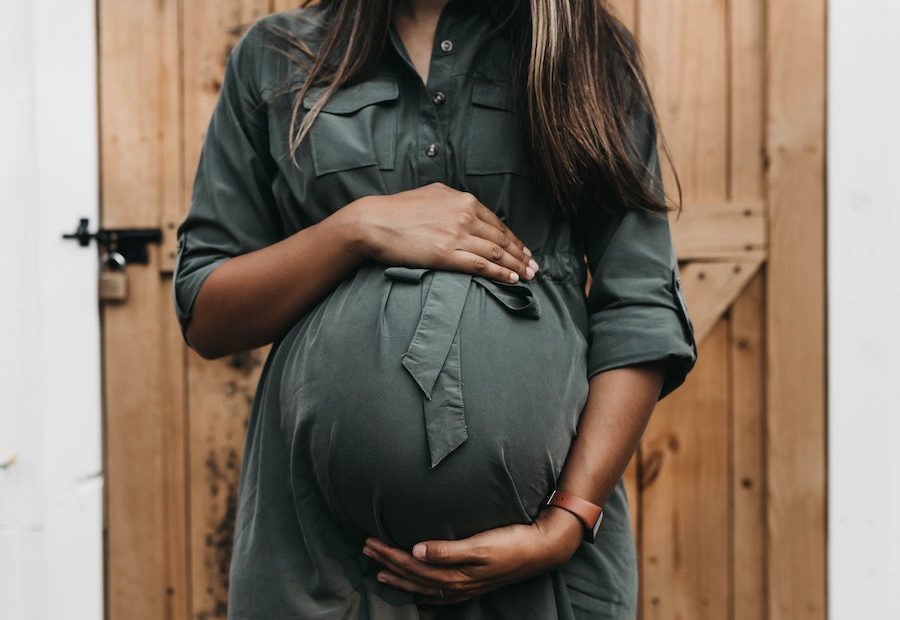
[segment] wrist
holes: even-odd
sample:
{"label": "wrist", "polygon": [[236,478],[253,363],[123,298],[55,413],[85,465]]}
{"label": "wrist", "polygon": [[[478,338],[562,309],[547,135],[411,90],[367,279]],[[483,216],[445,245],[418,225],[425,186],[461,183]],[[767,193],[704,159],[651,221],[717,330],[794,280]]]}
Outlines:
{"label": "wrist", "polygon": [[542,531],[548,554],[554,557],[557,565],[561,565],[568,561],[578,548],[584,539],[584,526],[580,519],[567,510],[554,506],[545,506],[540,512],[535,520],[534,524]]}
{"label": "wrist", "polygon": [[372,237],[371,227],[366,224],[363,214],[368,205],[375,196],[366,196],[349,203],[337,211],[333,215],[341,225],[345,245],[351,253],[365,259],[370,258],[375,247],[375,241]]}

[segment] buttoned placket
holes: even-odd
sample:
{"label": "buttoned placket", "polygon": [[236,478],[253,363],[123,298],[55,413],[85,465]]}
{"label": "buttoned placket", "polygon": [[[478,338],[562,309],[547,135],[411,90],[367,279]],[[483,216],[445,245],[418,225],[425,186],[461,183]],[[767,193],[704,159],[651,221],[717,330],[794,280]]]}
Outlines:
{"label": "buttoned placket", "polygon": [[448,5],[444,7],[437,24],[429,67],[427,82],[423,83],[400,38],[395,29],[391,27],[390,36],[393,45],[405,64],[419,79],[419,117],[416,156],[416,184],[420,186],[435,182],[448,182],[447,161],[451,154],[447,140],[449,128],[450,105],[444,105],[452,98],[451,77],[454,72],[455,63],[459,56],[459,42],[455,40],[459,33],[457,17],[454,13],[454,7]]}
{"label": "buttoned placket", "polygon": [[[438,270],[431,273],[416,331],[401,362],[423,392],[423,410],[431,467],[435,467],[447,456],[468,439],[468,435],[461,377],[461,344],[458,326],[469,288],[474,276],[464,272]],[[453,77],[472,60],[469,39],[472,34],[471,22],[466,21],[466,13],[458,14],[452,4],[444,7],[437,24],[427,80],[423,83],[394,28],[391,28],[391,41],[407,68],[415,74],[418,91],[417,147],[414,159],[416,166],[416,182],[419,187],[436,181],[451,185],[449,163],[452,159],[452,144],[447,140],[451,130],[450,124],[451,110],[463,103],[454,100]],[[424,276],[426,270],[403,268],[387,268],[384,275],[403,278]],[[513,295],[532,295],[526,286],[509,284]],[[477,281],[491,290],[500,286],[483,278]],[[527,304],[528,310],[540,316],[535,299],[533,304]],[[502,288],[496,295],[502,300],[511,292]],[[515,312],[521,304],[513,303],[512,308]]]}

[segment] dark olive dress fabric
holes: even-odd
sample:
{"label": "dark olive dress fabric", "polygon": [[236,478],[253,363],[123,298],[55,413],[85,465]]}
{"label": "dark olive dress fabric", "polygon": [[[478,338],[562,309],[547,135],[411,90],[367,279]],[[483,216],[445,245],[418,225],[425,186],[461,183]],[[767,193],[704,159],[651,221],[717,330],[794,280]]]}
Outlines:
{"label": "dark olive dress fabric", "polygon": [[[311,308],[273,347],[265,364],[250,417],[241,472],[229,596],[230,619],[540,619],[633,618],[637,602],[637,564],[624,486],[620,481],[605,507],[605,520],[595,544],[583,543],[566,566],[457,605],[419,609],[413,595],[376,582],[377,564],[360,553],[368,534],[407,548],[428,538],[458,538],[507,523],[529,523],[561,472],[594,373],[663,357],[669,361],[661,398],[679,386],[696,361],[697,349],[682,291],[667,218],[624,210],[614,197],[598,197],[614,214],[580,220],[554,215],[535,183],[510,85],[506,46],[496,37],[475,53],[491,23],[470,3],[450,1],[439,19],[428,83],[423,85],[394,30],[372,78],[340,89],[324,108],[298,152],[299,171],[286,155],[291,96],[269,96],[293,71],[268,33],[273,25],[292,30],[315,48],[325,13],[315,7],[277,14],[256,22],[233,50],[203,148],[189,213],[178,229],[179,246],[173,284],[176,311],[182,330],[187,327],[195,298],[205,278],[228,258],[267,246],[321,220],[360,196],[394,193],[439,181],[474,194],[525,241],[542,267],[535,280],[511,284],[459,272],[384,265],[370,259]],[[633,129],[648,169],[658,174],[654,129],[644,116],[634,115]],[[307,110],[323,90],[316,87],[305,100]],[[588,269],[593,277],[588,297],[583,294]]]}

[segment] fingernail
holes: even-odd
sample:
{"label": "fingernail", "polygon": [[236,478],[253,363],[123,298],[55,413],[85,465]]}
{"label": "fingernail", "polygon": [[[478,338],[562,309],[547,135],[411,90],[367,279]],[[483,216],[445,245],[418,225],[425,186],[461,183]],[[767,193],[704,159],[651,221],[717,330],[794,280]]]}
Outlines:
{"label": "fingernail", "polygon": [[426,553],[427,549],[425,544],[419,543],[414,546],[412,550],[412,555],[419,559],[426,559]]}
{"label": "fingernail", "polygon": [[386,584],[388,581],[386,577],[383,574],[379,573],[377,575],[377,580],[382,583]]}
{"label": "fingernail", "polygon": [[362,553],[368,557],[373,558],[375,554],[374,553],[370,548],[366,547],[364,547]]}
{"label": "fingernail", "polygon": [[535,272],[533,268],[529,267],[526,268],[526,273],[529,279],[534,277]]}
{"label": "fingernail", "polygon": [[539,270],[539,265],[534,259],[530,259],[529,262],[529,266],[535,271]]}
{"label": "fingernail", "polygon": [[523,249],[525,253],[529,256],[532,256],[532,252],[531,251],[527,246],[523,246]]}
{"label": "fingernail", "polygon": [[519,275],[515,272],[511,272],[510,277],[510,281],[513,282],[517,282],[519,279]]}

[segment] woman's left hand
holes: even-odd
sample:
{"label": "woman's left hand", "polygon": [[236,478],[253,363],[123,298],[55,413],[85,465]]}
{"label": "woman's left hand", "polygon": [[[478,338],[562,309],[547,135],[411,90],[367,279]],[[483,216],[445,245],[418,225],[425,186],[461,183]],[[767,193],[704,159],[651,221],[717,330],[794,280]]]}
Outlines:
{"label": "woman's left hand", "polygon": [[583,524],[573,515],[561,508],[544,508],[532,524],[514,524],[491,529],[460,540],[427,540],[414,545],[412,554],[402,549],[391,546],[376,538],[367,538],[363,553],[383,565],[386,570],[379,571],[378,579],[383,583],[421,596],[416,601],[421,605],[438,605],[462,602],[509,584],[552,570],[565,564],[574,553],[583,539]]}

